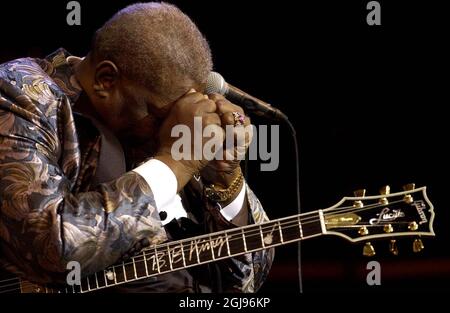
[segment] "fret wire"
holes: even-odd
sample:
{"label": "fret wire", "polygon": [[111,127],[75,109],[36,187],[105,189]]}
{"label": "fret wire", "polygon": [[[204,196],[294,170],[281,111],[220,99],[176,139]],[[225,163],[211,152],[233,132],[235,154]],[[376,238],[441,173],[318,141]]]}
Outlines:
{"label": "fret wire", "polygon": [[97,276],[97,272],[95,272],[95,279],[97,288],[99,288],[98,277]]}
{"label": "fret wire", "polygon": [[127,273],[125,268],[125,264],[126,263],[122,262],[122,269],[124,273],[123,277],[124,275],[124,277],[125,282],[129,281],[127,279]]}
{"label": "fret wire", "polygon": [[248,252],[247,248],[245,235],[244,230],[245,229],[241,229],[242,236],[244,245],[244,251],[247,252]]}
{"label": "fret wire", "polygon": [[145,270],[146,272],[146,276],[149,276],[148,269],[147,260],[145,251],[142,251],[144,259]]}
{"label": "fret wire", "polygon": [[263,249],[264,248],[265,248],[264,238],[262,228],[260,224],[258,228],[259,228],[259,230],[262,244]]}
{"label": "fret wire", "polygon": [[171,270],[173,270],[172,257],[171,259],[170,247],[168,243],[167,248],[169,263]]}
{"label": "fret wire", "polygon": [[133,265],[135,277],[137,280],[138,276],[137,273],[136,264],[133,256],[132,259]]}
{"label": "fret wire", "polygon": [[115,284],[117,284],[117,277],[115,269],[115,266],[112,267],[113,271],[113,275]]}
{"label": "fret wire", "polygon": [[303,233],[302,226],[300,218],[300,216],[297,217],[299,227],[300,235],[301,240],[303,237]]}
{"label": "fret wire", "polygon": [[200,259],[199,254],[198,248],[197,241],[195,241],[195,246],[196,252],[198,263],[201,263]]}
{"label": "fret wire", "polygon": [[75,293],[75,289],[74,285],[71,285],[72,291],[72,293]]}
{"label": "fret wire", "polygon": [[215,254],[213,249],[213,245],[211,236],[209,236],[209,240],[210,248],[212,255],[212,259],[215,260]]}
{"label": "fret wire", "polygon": [[180,242],[182,258],[183,262],[183,266],[186,267],[186,264],[184,252],[184,247],[182,242]]}
{"label": "fret wire", "polygon": [[318,210],[319,214],[319,219],[321,227],[322,233],[325,234],[327,233],[325,222],[323,214],[323,211],[322,210]]}
{"label": "fret wire", "polygon": [[80,286],[80,291],[82,294],[83,291],[82,284],[78,285]]}
{"label": "fret wire", "polygon": [[155,251],[155,258],[157,266],[158,273],[162,273],[161,272],[159,264],[158,252],[156,248],[156,245],[154,249]]}
{"label": "fret wire", "polygon": [[88,291],[91,291],[90,284],[88,276],[84,279],[86,279],[88,287]]}
{"label": "fret wire", "polygon": [[228,236],[226,232],[225,231],[225,235],[227,247],[228,255],[231,256],[231,254],[230,249]]}
{"label": "fret wire", "polygon": [[106,275],[106,271],[104,270],[103,269],[103,274],[105,281],[105,286],[108,286],[108,279]]}
{"label": "fret wire", "polygon": [[281,224],[279,220],[278,223],[278,224],[280,236],[281,243],[285,243],[284,242],[282,231]]}

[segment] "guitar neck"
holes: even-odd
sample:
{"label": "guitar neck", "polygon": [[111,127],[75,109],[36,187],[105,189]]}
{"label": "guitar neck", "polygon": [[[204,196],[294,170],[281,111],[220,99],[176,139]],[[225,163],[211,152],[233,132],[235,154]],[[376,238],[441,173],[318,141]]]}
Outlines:
{"label": "guitar neck", "polygon": [[263,224],[251,225],[166,243],[143,250],[137,255],[124,262],[112,266],[102,271],[83,278],[80,285],[69,286],[63,290],[57,292],[82,293],[89,292],[158,275],[249,253],[286,244],[321,235],[325,227],[322,210],[312,212],[274,220]]}
{"label": "guitar neck", "polygon": [[[16,287],[17,283],[11,279],[3,281],[5,286],[0,286],[0,292],[20,289],[21,292],[62,292],[66,293],[79,292],[84,293],[191,267],[233,257],[314,237],[324,234],[340,236],[352,242],[366,241],[370,239],[419,236],[435,236],[433,228],[434,213],[433,206],[426,195],[426,187],[414,188],[414,184],[408,184],[404,191],[390,194],[386,192],[376,196],[364,196],[364,192],[359,197],[344,197],[340,202],[329,208],[278,219],[260,224],[241,227],[157,245],[143,250],[137,255],[122,263],[114,265],[102,271],[83,278],[80,285],[67,286],[63,289],[45,288],[25,281],[20,283],[20,288]],[[414,239],[414,252],[422,251],[423,247],[420,239]],[[370,256],[372,252],[369,242],[366,255]]]}

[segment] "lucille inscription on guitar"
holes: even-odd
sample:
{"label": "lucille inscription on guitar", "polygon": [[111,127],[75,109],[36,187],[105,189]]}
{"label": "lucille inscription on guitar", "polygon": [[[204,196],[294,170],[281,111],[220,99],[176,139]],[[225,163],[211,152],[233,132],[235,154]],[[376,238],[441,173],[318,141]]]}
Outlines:
{"label": "lucille inscription on guitar", "polygon": [[[426,194],[426,187],[414,188],[413,183],[404,187],[405,191],[391,194],[386,191],[377,196],[365,196],[365,192],[357,192],[358,197],[346,197],[332,207],[283,218],[260,224],[246,226],[186,239],[170,242],[145,249],[127,261],[113,265],[104,270],[82,278],[80,285],[64,286],[57,288],[39,285],[17,278],[0,281],[0,293],[17,291],[22,292],[62,293],[89,292],[173,271],[268,248],[282,245],[322,235],[334,235],[342,237],[352,242],[366,241],[365,251],[370,245],[369,240],[381,239],[385,238],[390,239],[392,245],[396,237],[412,236],[416,237],[415,245],[423,247],[419,237],[435,235],[433,228],[434,212],[433,207]],[[367,255],[373,255],[372,250],[368,249]]]}

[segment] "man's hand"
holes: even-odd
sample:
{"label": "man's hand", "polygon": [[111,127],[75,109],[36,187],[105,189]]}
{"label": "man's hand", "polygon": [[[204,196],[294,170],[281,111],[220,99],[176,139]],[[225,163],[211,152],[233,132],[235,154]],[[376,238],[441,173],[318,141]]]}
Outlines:
{"label": "man's hand", "polygon": [[[217,106],[215,102],[204,95],[194,90],[192,90],[186,94],[174,103],[168,116],[161,127],[159,136],[160,144],[159,150],[154,157],[163,162],[171,168],[178,180],[178,190],[182,189],[195,173],[198,173],[208,162],[201,153],[200,160],[195,160],[194,155],[195,149],[203,148],[204,144],[212,138],[203,138],[203,129],[209,125],[218,129],[213,130],[217,133],[223,132],[221,126],[222,122],[217,110]],[[186,125],[191,131],[191,154],[189,159],[183,159],[178,161],[174,160],[171,153],[173,144],[178,138],[171,137],[171,130],[178,125]],[[194,117],[201,117],[202,121],[202,129],[194,129]],[[194,137],[201,138],[201,147],[194,147],[195,142]],[[196,135],[195,131],[202,132]],[[220,138],[218,136],[213,138]]]}
{"label": "man's hand", "polygon": [[217,94],[213,94],[208,97],[216,103],[217,110],[216,112],[220,117],[222,129],[226,130],[227,125],[232,126],[234,141],[234,145],[230,147],[224,147],[222,160],[212,160],[201,172],[202,178],[208,182],[220,185],[224,188],[228,187],[240,173],[240,160],[244,157],[252,138],[252,134],[244,131],[250,124],[250,119],[246,116],[243,125],[239,125],[235,126],[235,118],[232,112],[237,112],[243,116],[245,116],[243,109],[239,106],[233,104],[221,95]]}

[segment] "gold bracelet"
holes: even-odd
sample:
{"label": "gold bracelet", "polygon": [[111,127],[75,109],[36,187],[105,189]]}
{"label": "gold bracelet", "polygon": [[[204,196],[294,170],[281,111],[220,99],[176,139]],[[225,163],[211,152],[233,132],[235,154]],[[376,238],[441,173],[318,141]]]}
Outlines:
{"label": "gold bracelet", "polygon": [[207,185],[205,186],[204,191],[206,197],[211,200],[217,202],[224,202],[229,200],[237,191],[243,181],[243,177],[242,172],[240,172],[237,178],[235,178],[228,188],[224,189],[219,188],[213,184]]}

